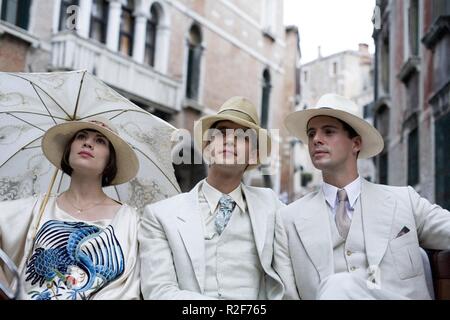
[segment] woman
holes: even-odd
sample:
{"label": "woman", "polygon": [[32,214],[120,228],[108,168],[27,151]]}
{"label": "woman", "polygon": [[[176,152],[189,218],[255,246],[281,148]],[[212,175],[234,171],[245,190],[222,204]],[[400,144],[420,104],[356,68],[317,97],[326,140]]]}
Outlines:
{"label": "woman", "polygon": [[0,246],[13,260],[18,266],[22,279],[22,291],[21,298],[41,300],[58,299],[139,299],[139,265],[137,249],[137,238],[138,216],[135,210],[108,197],[103,191],[102,187],[124,183],[135,177],[139,167],[137,156],[129,145],[119,137],[113,126],[107,119],[93,118],[89,120],[69,122],[57,125],[48,130],[42,139],[42,149],[48,160],[71,177],[70,187],[60,195],[47,197],[45,195],[0,203]]}

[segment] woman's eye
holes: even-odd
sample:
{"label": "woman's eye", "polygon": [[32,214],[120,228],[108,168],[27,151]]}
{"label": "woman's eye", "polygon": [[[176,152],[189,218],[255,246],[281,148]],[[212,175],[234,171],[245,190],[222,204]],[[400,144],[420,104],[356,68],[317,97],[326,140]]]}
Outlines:
{"label": "woman's eye", "polygon": [[77,139],[85,139],[85,137],[86,137],[84,133],[79,133],[76,138]]}
{"label": "woman's eye", "polygon": [[106,141],[104,139],[100,138],[98,138],[97,141],[97,143],[102,144],[106,144]]}

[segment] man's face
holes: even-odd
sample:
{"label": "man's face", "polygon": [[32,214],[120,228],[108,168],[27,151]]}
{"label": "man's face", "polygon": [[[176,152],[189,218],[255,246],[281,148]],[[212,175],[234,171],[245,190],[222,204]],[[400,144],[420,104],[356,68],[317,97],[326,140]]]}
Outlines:
{"label": "man's face", "polygon": [[309,153],[312,161],[315,167],[320,170],[338,170],[351,164],[356,161],[358,152],[361,148],[361,137],[350,138],[348,133],[344,128],[342,123],[335,118],[326,116],[317,116],[310,120],[307,127]]}
{"label": "man's face", "polygon": [[249,128],[243,126],[230,121],[219,121],[212,130],[214,134],[211,140],[205,149],[205,152],[210,154],[209,158],[211,162],[216,164],[235,165],[246,167],[249,162],[250,156],[250,152],[253,148],[251,147],[252,139],[256,139],[256,136],[251,136],[251,132]]}

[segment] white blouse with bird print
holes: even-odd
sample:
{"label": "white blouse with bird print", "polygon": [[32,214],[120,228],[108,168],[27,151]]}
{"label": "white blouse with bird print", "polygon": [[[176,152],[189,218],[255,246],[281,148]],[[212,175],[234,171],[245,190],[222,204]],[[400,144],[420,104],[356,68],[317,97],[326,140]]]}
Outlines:
{"label": "white blouse with bird print", "polygon": [[[138,213],[133,209],[124,203],[112,220],[85,221],[77,219],[59,208],[56,203],[56,197],[50,197],[38,227],[36,228],[38,213],[43,196],[0,203],[0,237],[2,249],[8,254],[19,267],[22,288],[21,298],[37,300],[98,299],[139,299],[139,270],[137,242]],[[24,245],[12,247],[13,242]]]}

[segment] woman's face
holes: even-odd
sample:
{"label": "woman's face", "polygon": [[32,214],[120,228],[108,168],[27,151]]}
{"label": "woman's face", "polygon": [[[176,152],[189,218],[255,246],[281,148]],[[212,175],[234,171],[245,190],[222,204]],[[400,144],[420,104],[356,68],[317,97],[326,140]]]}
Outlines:
{"label": "woman's face", "polygon": [[105,136],[98,132],[93,130],[81,130],[76,133],[70,149],[69,163],[74,172],[82,173],[99,176],[101,177],[106,166],[109,160],[110,155],[109,142]]}

